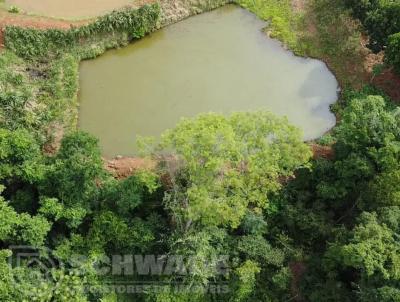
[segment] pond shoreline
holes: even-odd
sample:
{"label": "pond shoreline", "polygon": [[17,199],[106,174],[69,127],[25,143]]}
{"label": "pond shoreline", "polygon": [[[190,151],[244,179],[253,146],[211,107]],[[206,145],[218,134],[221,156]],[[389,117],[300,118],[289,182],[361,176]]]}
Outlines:
{"label": "pond shoreline", "polygon": [[[51,29],[55,28],[64,29],[68,29],[72,26],[83,25],[87,24],[90,20],[75,22],[71,21],[66,21],[43,17],[11,14],[0,10],[0,50],[1,48],[1,42],[2,32],[5,26],[10,25],[20,25],[23,27],[41,29]],[[202,10],[197,7],[188,8],[187,3],[183,0],[173,2],[165,0],[161,3],[168,4],[174,3],[171,8],[172,10],[167,19],[165,16],[162,22],[161,21],[160,28],[174,23],[194,15],[199,14],[208,10],[216,8],[214,7]],[[342,78],[338,76],[335,69],[328,58],[316,56],[306,56],[308,57],[317,59],[324,62],[331,71],[336,76],[342,87]],[[304,10],[307,1],[294,1],[297,6],[292,9]],[[221,1],[217,7],[233,2],[234,1]],[[379,81],[382,83],[387,82],[383,79],[379,77]],[[48,148],[54,151],[58,149],[58,145],[53,148]],[[69,111],[72,112],[77,108],[74,108]],[[55,140],[59,142],[60,137]],[[199,0],[197,4],[203,2]],[[144,2],[153,2],[152,0]],[[64,135],[61,132],[60,136]],[[174,15],[174,8],[176,12]],[[336,115],[338,119],[337,112]]]}
{"label": "pond shoreline", "polygon": [[150,137],[159,137],[165,130],[174,128],[182,118],[191,118],[203,113],[212,112],[227,115],[233,112],[243,112],[268,111],[278,116],[286,116],[291,124],[303,130],[305,140],[317,139],[335,125],[335,118],[329,107],[338,100],[338,82],[322,61],[295,56],[274,39],[269,38],[264,34],[265,22],[252,13],[234,5],[228,5],[210,12],[187,19],[164,28],[123,48],[109,51],[93,60],[85,61],[80,64],[79,128],[98,137],[103,155],[109,157],[120,155],[125,156],[136,155],[137,148],[135,136]]}
{"label": "pond shoreline", "polygon": [[[191,1],[191,6],[189,6],[187,1],[183,0],[179,1],[172,1],[165,0],[160,2],[162,14],[157,30],[164,27],[171,25],[195,15],[203,13],[236,1],[226,0],[214,1],[211,6],[204,6],[203,2],[199,0],[196,2]],[[93,21],[89,20],[76,22],[58,20],[50,18],[26,16],[20,16],[15,19],[17,22],[13,25],[18,25],[18,19],[18,18],[30,20],[31,18],[39,23],[32,23],[30,24],[22,23],[24,27],[32,28],[31,27],[43,30],[51,28],[70,29],[68,28],[85,25]],[[51,147],[46,147],[47,150],[52,150],[53,153],[58,149],[60,140],[63,136],[65,131],[60,131],[60,126],[52,124],[51,128],[57,128],[57,131],[50,134],[55,134],[56,137],[53,138],[53,143]],[[42,20],[46,21],[53,20],[57,26],[52,26],[51,22],[47,23],[45,22],[41,23]],[[77,114],[77,109],[75,106],[69,113]],[[145,1],[146,3],[152,3],[155,1]],[[76,120],[76,118],[69,118],[68,120]],[[64,129],[69,127],[67,125]]]}

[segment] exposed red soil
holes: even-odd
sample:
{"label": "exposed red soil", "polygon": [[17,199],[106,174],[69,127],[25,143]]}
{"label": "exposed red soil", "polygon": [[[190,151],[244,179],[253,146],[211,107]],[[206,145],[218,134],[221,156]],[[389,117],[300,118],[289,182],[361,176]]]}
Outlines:
{"label": "exposed red soil", "polygon": [[155,162],[148,159],[131,157],[120,157],[110,160],[104,159],[106,169],[113,174],[115,178],[122,179],[126,178],[130,176],[135,173],[135,171],[146,169],[145,170],[153,169],[157,166]]}
{"label": "exposed red soil", "polygon": [[[383,72],[376,76],[373,75],[374,71],[373,72],[374,66],[380,65],[384,63],[384,51],[377,54],[372,53],[370,52],[365,56],[364,67],[369,76],[370,82],[383,91],[395,101],[400,103],[400,75],[396,74],[391,68],[384,70]],[[361,41],[363,47],[367,50],[368,38],[364,36]]]}
{"label": "exposed red soil", "polygon": [[289,266],[293,277],[291,283],[291,290],[293,297],[292,299],[295,301],[303,301],[303,299],[301,295],[300,287],[300,283],[304,274],[306,271],[306,266],[303,262],[297,261],[299,262],[291,262]]}
{"label": "exposed red soil", "polygon": [[373,79],[373,83],[374,85],[382,90],[391,97],[394,101],[399,102],[400,102],[400,76],[394,73],[394,71],[390,69],[387,69]]}
{"label": "exposed red soil", "polygon": [[330,146],[324,146],[313,143],[309,145],[310,146],[312,150],[313,154],[313,158],[316,159],[323,158],[328,159],[332,159],[336,156],[335,155],[333,148]]}
{"label": "exposed red soil", "polygon": [[[113,159],[104,159],[105,168],[117,178],[122,179],[126,178],[132,175],[139,170],[152,170],[156,168],[157,162],[153,160],[137,157],[118,157]],[[327,159],[334,159],[334,149],[330,146],[324,146],[313,143],[311,143],[310,146],[312,150],[314,159],[324,158]],[[177,159],[173,157],[169,158],[163,158],[164,161],[168,162],[168,168],[172,174],[179,167],[179,163]]]}

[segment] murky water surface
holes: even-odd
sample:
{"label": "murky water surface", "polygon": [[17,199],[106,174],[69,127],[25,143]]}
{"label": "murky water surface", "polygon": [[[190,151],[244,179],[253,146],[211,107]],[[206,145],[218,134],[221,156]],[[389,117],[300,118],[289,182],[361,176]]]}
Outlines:
{"label": "murky water surface", "polygon": [[252,14],[236,6],[230,5],[218,10],[191,18],[161,30],[127,47],[109,52],[95,60],[82,62],[80,70],[80,128],[98,136],[104,156],[127,155],[135,155],[135,135],[148,136],[158,136],[166,129],[171,128],[183,117],[190,117],[205,112],[213,112],[228,113],[234,111],[267,110],[279,115],[286,116],[291,122],[304,130],[305,139],[316,138],[335,125],[335,118],[328,106],[337,100],[338,83],[325,64],[317,60],[300,58],[283,49],[279,42],[268,38],[262,31],[266,24]]}
{"label": "murky water surface", "polygon": [[133,0],[5,0],[6,5],[9,7],[13,5],[18,7],[26,12],[39,15],[55,17],[73,19],[78,18],[93,17],[101,15],[111,11],[114,9],[120,8],[133,2]]}

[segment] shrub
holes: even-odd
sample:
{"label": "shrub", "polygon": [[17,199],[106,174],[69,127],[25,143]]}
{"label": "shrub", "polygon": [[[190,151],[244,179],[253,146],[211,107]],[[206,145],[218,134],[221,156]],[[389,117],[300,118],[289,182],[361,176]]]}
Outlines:
{"label": "shrub", "polygon": [[13,13],[20,13],[20,9],[16,6],[11,6],[8,10],[8,12]]}
{"label": "shrub", "polygon": [[400,32],[400,1],[396,1],[380,0],[378,8],[372,10],[368,12],[364,24],[370,36],[370,45],[372,49],[377,51],[382,49],[387,45],[389,36],[396,33]]}
{"label": "shrub", "polygon": [[23,28],[15,26],[7,26],[4,33],[5,43],[6,47],[19,55],[19,56],[28,58],[45,57],[51,54],[59,54],[78,46],[85,44],[85,42],[92,42],[109,34],[117,34],[126,33],[129,40],[140,38],[150,32],[156,27],[160,14],[160,8],[158,4],[144,6],[138,9],[133,9],[127,8],[113,12],[98,19],[94,22],[85,26],[65,30],[53,29],[43,30]]}
{"label": "shrub", "polygon": [[353,14],[363,22],[367,16],[368,12],[372,10],[377,8],[379,3],[379,0],[345,0],[346,5],[352,9]]}
{"label": "shrub", "polygon": [[370,48],[375,51],[380,51],[387,45],[389,36],[398,32],[400,32],[400,1],[396,0],[346,0],[347,6],[351,8],[355,17],[359,18],[361,22],[370,35]]}
{"label": "shrub", "polygon": [[389,39],[388,47],[386,51],[386,60],[389,64],[393,65],[396,71],[396,72],[400,74],[400,32],[398,33],[390,36]]}

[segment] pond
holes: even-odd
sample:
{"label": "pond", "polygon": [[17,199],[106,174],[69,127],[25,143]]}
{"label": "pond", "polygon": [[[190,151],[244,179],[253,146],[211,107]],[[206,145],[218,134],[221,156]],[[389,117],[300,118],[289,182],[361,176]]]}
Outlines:
{"label": "pond", "polygon": [[104,156],[111,157],[117,155],[135,155],[135,136],[158,136],[165,130],[173,127],[183,117],[191,117],[203,112],[215,112],[227,114],[234,111],[268,110],[278,115],[287,116],[291,123],[303,129],[305,139],[317,138],[335,125],[335,117],[330,111],[329,106],[337,100],[338,84],[334,76],[322,61],[297,57],[283,48],[279,42],[269,38],[262,30],[267,24],[252,14],[234,5],[229,5],[214,11],[193,17],[160,30],[141,40],[121,49],[113,50],[94,60],[82,62],[80,69],[80,109],[79,124],[80,128],[98,137]]}
{"label": "pond", "polygon": [[134,0],[5,0],[6,7],[16,6],[26,12],[34,14],[54,17],[71,19],[82,18],[89,18],[101,15],[118,8],[131,4]]}

